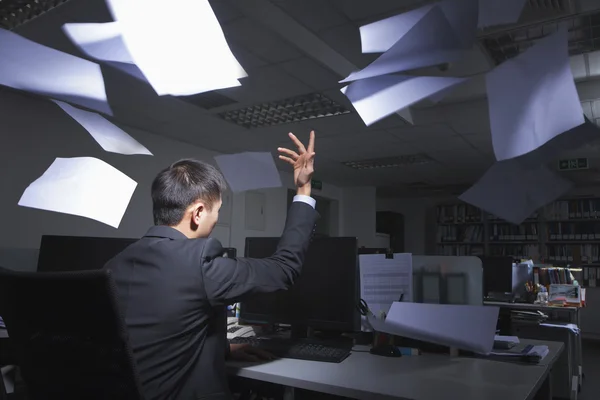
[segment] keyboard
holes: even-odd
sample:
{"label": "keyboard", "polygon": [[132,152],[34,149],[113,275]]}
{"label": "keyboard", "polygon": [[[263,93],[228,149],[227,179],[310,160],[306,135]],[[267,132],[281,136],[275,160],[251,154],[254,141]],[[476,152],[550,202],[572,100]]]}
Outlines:
{"label": "keyboard", "polygon": [[351,349],[324,345],[317,342],[312,342],[309,340],[293,340],[281,338],[238,337],[230,340],[230,343],[237,344],[248,344],[270,353],[279,358],[286,358],[333,363],[340,363],[350,355]]}

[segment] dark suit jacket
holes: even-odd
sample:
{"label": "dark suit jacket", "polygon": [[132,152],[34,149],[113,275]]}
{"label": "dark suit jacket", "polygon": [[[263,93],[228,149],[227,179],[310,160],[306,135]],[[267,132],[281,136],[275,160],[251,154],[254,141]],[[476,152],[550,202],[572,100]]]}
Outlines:
{"label": "dark suit jacket", "polygon": [[179,399],[183,400],[202,399],[230,399],[226,376],[225,361],[228,344],[226,337],[226,305],[242,300],[248,295],[274,291],[289,288],[300,273],[318,215],[310,205],[302,202],[294,202],[289,209],[284,230],[276,252],[273,256],[263,259],[237,258],[224,258],[221,244],[215,239],[188,239],[177,230],[164,226],[155,226],[142,238],[107,263],[105,268],[111,270],[117,285],[119,298],[144,391],[147,400]]}

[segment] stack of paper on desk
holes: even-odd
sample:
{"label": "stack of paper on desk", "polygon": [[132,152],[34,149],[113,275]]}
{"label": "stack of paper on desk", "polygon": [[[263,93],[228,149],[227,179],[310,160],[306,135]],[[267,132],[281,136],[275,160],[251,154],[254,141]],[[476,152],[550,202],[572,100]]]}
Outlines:
{"label": "stack of paper on desk", "polygon": [[412,303],[404,303],[394,302],[385,320],[370,319],[371,324],[376,331],[428,342],[474,352],[486,354],[490,353],[493,347],[499,311],[498,307]]}

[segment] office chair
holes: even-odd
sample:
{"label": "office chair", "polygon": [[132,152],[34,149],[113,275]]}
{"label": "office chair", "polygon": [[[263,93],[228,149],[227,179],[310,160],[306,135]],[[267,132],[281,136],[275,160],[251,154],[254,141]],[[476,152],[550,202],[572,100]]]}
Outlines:
{"label": "office chair", "polygon": [[97,270],[70,272],[34,273],[16,272],[0,268],[0,314],[4,319],[27,392],[27,398],[33,400],[106,400],[143,400],[142,392],[128,340],[127,331],[119,311],[115,294],[115,286],[109,271]]}

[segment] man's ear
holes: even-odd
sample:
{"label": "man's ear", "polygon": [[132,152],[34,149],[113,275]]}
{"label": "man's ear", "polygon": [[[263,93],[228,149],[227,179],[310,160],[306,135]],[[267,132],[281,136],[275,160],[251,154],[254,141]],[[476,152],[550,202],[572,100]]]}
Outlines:
{"label": "man's ear", "polygon": [[200,220],[201,222],[202,215],[205,211],[206,210],[204,204],[200,202],[198,202],[193,205],[192,210],[192,222],[196,225],[200,225]]}

